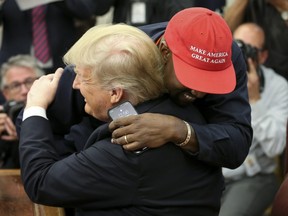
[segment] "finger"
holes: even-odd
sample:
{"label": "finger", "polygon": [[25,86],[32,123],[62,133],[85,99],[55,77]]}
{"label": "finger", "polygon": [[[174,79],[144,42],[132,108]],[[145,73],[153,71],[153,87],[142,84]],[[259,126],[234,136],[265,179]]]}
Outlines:
{"label": "finger", "polygon": [[123,148],[124,149],[128,151],[135,151],[143,148],[145,147],[140,147],[139,149],[139,143],[135,142],[128,144],[126,144],[122,146]]}
{"label": "finger", "polygon": [[16,137],[12,135],[2,135],[1,138],[2,140],[11,141],[18,140],[17,137]]}
{"label": "finger", "polygon": [[251,74],[256,74],[256,70],[253,60],[250,58],[248,58],[249,72]]}
{"label": "finger", "polygon": [[8,117],[5,122],[5,129],[9,136],[11,136],[15,137],[17,135],[16,132],[16,128],[14,124],[10,118]]}
{"label": "finger", "polygon": [[[128,126],[123,126],[114,130],[112,133],[112,138],[117,139],[124,139],[124,136],[128,134],[129,134],[129,141],[133,141],[131,136],[135,133],[136,128],[132,125],[126,125]],[[120,143],[122,143],[121,141],[123,140],[120,140]]]}
{"label": "finger", "polygon": [[135,140],[132,139],[132,135],[122,135],[124,136],[120,136],[117,138],[112,138],[111,141],[112,143],[122,145],[126,145],[131,143]]}
{"label": "finger", "polygon": [[63,73],[64,69],[62,68],[58,68],[55,72],[54,76],[53,81],[54,82],[58,83]]}
{"label": "finger", "polygon": [[[59,81],[63,72],[63,69],[62,68],[58,68],[53,75],[53,72],[52,74],[48,74],[40,77],[38,80],[48,80],[53,83],[53,82],[57,84]],[[36,79],[35,83],[37,81]]]}
{"label": "finger", "polygon": [[117,119],[113,120],[109,125],[110,132],[111,131],[113,131],[118,128],[126,126],[132,124],[134,120],[134,116],[126,116],[128,117],[124,117]]}
{"label": "finger", "polygon": [[9,135],[13,135],[13,130],[11,126],[7,123],[5,123],[5,129],[8,134]]}
{"label": "finger", "polygon": [[41,80],[47,80],[47,79],[52,81],[52,80],[54,76],[54,74],[48,74],[44,76],[42,76],[38,79]]}
{"label": "finger", "polygon": [[5,122],[9,127],[14,128],[15,128],[15,126],[11,118],[9,117],[7,117]]}
{"label": "finger", "polygon": [[7,115],[6,113],[0,113],[0,124],[4,123],[6,121]]}
{"label": "finger", "polygon": [[5,126],[4,125],[0,125],[0,136],[5,130]]}
{"label": "finger", "polygon": [[4,135],[8,137],[9,137],[14,140],[15,139],[17,139],[17,135],[16,131],[11,129],[12,128],[6,128],[7,135]]}
{"label": "finger", "polygon": [[138,150],[144,148],[145,146],[139,142],[135,141],[132,141],[132,137],[130,134],[129,137],[126,135],[126,139],[125,140],[125,136],[121,137],[116,139],[112,138],[111,142],[115,144],[122,145],[122,146],[125,150],[132,151]]}
{"label": "finger", "polygon": [[126,144],[129,144],[129,141],[126,134],[124,137],[124,139]]}
{"label": "finger", "polygon": [[61,77],[63,73],[63,69],[62,68],[58,68],[54,74],[49,74],[45,77],[48,78],[50,80],[52,85],[56,85],[57,86]]}

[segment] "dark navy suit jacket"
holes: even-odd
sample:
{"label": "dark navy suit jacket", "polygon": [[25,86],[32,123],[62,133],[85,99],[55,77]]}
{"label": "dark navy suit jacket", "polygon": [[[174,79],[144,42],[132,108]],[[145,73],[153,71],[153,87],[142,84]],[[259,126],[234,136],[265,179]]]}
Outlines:
{"label": "dark navy suit jacket", "polygon": [[[237,84],[233,92],[228,94],[219,95],[207,94],[204,98],[196,100],[195,104],[209,124],[201,125],[191,122],[199,142],[199,150],[198,159],[205,162],[218,166],[233,168],[237,167],[242,164],[250,148],[252,138],[251,117],[251,111],[248,99],[247,85],[246,66],[241,51],[235,42],[232,46],[232,59],[236,74]],[[55,100],[48,110],[48,116],[51,121],[54,133],[61,134],[69,134],[70,126],[81,121],[83,114],[85,117],[84,106],[84,100],[79,91],[71,88],[73,80],[75,75],[71,67],[67,67],[64,72],[60,81]],[[159,23],[141,27],[153,40],[157,40],[163,33],[166,27],[167,23]],[[84,126],[86,134],[89,125]]]}
{"label": "dark navy suit jacket", "polygon": [[[41,117],[34,116],[23,121],[20,139],[20,151],[21,173],[25,189],[28,195],[34,202],[42,204],[76,208],[76,214],[86,216],[107,215],[115,216],[119,215],[128,216],[145,215],[188,216],[194,215],[201,216],[217,216],[219,211],[221,196],[224,184],[220,167],[210,165],[192,157],[171,142],[159,148],[147,150],[140,154],[126,151],[119,145],[110,143],[111,133],[108,128],[108,123],[98,127],[91,135],[83,151],[71,155],[61,160],[54,143],[49,121]],[[202,125],[205,121],[194,105],[183,108],[175,105],[169,98],[165,97],[157,100],[146,102],[136,107],[138,113],[149,112],[163,113],[176,116]]]}

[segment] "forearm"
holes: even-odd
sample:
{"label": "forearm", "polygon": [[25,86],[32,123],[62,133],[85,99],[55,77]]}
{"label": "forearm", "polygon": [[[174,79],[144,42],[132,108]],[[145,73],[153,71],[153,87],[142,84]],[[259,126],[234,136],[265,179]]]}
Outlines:
{"label": "forearm", "polygon": [[248,125],[246,126],[234,124],[217,124],[199,125],[191,124],[194,128],[197,138],[199,145],[199,152],[198,159],[204,161],[208,163],[216,166],[225,167],[233,169],[241,165],[244,161],[248,153],[251,144],[252,136],[252,129]]}
{"label": "forearm", "polygon": [[[198,159],[217,166],[232,168],[235,168],[242,164],[244,160],[247,155],[250,145],[251,140],[250,133],[250,127],[245,128],[241,126],[224,124],[211,124],[201,125],[192,123],[190,126],[191,130],[191,135],[190,139],[188,143],[179,147],[186,151],[192,155],[198,155]],[[167,140],[171,141],[177,145],[184,142],[187,137],[188,130],[183,120],[173,117],[167,122],[169,122],[166,129],[167,133]]]}
{"label": "forearm", "polygon": [[[199,150],[199,146],[198,141],[193,128],[189,123],[183,121],[183,120],[176,118],[173,117],[175,122],[170,124],[171,128],[171,135],[172,135],[171,139],[173,143],[174,143],[183,149],[193,154],[196,154]],[[188,128],[189,126],[190,128],[190,129]],[[174,131],[172,130],[175,129]]]}
{"label": "forearm", "polygon": [[245,10],[249,2],[249,0],[234,0],[234,2],[228,7],[224,10],[224,14],[223,16],[226,21],[232,32],[243,22]]}

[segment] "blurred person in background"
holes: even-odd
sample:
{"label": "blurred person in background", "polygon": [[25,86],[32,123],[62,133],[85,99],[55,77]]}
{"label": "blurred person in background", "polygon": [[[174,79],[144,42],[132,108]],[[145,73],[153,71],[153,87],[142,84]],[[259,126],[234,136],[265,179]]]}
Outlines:
{"label": "blurred person in background", "polygon": [[[64,54],[73,43],[89,28],[95,24],[96,20],[94,16],[104,14],[109,10],[112,0],[44,0],[31,0],[27,1],[15,0],[5,0],[1,2],[0,11],[0,21],[2,28],[0,55],[0,65],[7,61],[9,57],[21,54],[28,54],[34,56],[37,60],[37,64],[44,70],[46,74],[54,72],[57,68],[63,66],[62,58]],[[5,99],[0,91],[0,102]]]}
{"label": "blurred person in background", "polygon": [[226,0],[219,0],[215,1],[207,0],[194,0],[194,5],[197,7],[204,7],[217,12],[221,14],[223,13],[224,6],[226,5]]}
{"label": "blurred person in background", "polygon": [[38,67],[35,58],[29,55],[18,55],[10,58],[3,64],[1,68],[1,84],[0,82],[1,90],[6,100],[6,103],[2,104],[0,108],[1,109],[0,118],[0,168],[19,168],[18,140],[14,122],[19,111],[23,108],[27,98],[27,94],[34,81],[38,78],[44,74],[44,71]]}
{"label": "blurred person in background", "polygon": [[256,216],[263,215],[266,209],[271,205],[280,182],[279,176],[276,175],[276,169],[279,168],[276,158],[280,156],[285,148],[286,138],[286,126],[288,115],[288,84],[286,80],[272,69],[263,65],[269,54],[266,48],[265,41],[265,34],[262,28],[254,23],[244,23],[235,30],[233,35],[234,39],[238,40],[248,65],[248,88],[249,100],[252,110],[252,125],[254,133],[251,147],[248,155],[245,161],[239,168],[232,170],[224,168],[223,172],[226,182],[226,188],[223,195],[220,216],[245,216],[243,215]]}
{"label": "blurred person in background", "polygon": [[194,0],[168,0],[170,1],[164,0],[114,0],[110,6],[113,7],[113,12],[112,23],[125,23],[130,25],[137,26],[167,21],[171,19],[173,15],[174,15],[181,10],[191,7],[195,6]]}
{"label": "blurred person in background", "polygon": [[169,21],[176,13],[184,9],[192,7],[204,7],[209,9],[213,11],[217,11],[221,13],[226,1],[224,0],[217,1],[203,0],[166,0],[116,0],[110,3],[113,10],[109,14],[109,21],[105,20],[109,23],[125,23],[130,25],[137,26]]}
{"label": "blurred person in background", "polygon": [[224,17],[233,32],[241,23],[248,22],[254,22],[260,26],[261,26],[265,33],[267,47],[269,55],[263,64],[268,67],[273,68],[275,72],[283,76],[288,80],[288,13],[288,0],[235,0],[232,4],[224,10]]}
{"label": "blurred person in background", "polygon": [[0,51],[0,64],[6,61],[9,57],[20,54],[29,54],[35,57],[40,67],[44,69],[46,73],[53,73],[58,67],[63,66],[62,58],[65,53],[81,35],[79,31],[79,21],[90,23],[93,16],[105,14],[109,9],[111,0],[50,0],[46,1],[38,0],[23,1],[19,0],[5,0],[1,7],[1,15],[0,19],[3,27],[2,45]]}

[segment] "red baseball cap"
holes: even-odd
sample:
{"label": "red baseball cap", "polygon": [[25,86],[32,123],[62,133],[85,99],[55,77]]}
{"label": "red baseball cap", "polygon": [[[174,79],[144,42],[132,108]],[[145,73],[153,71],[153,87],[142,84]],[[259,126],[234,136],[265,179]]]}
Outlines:
{"label": "red baseball cap", "polygon": [[164,37],[168,46],[172,53],[174,68],[177,79],[185,86],[191,89],[203,92],[217,94],[223,94],[232,92],[236,85],[236,74],[231,60],[232,50],[232,34],[230,29],[223,18],[218,14],[206,8],[192,7],[181,11],[174,15],[168,24],[164,34]]}

